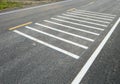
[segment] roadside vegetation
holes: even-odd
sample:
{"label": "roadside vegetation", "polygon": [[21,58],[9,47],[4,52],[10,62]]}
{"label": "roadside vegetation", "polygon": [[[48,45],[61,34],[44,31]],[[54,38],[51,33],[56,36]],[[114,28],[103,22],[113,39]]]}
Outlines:
{"label": "roadside vegetation", "polygon": [[2,10],[8,8],[21,7],[22,7],[22,3],[18,2],[12,2],[5,0],[0,0],[0,10]]}
{"label": "roadside vegetation", "polygon": [[49,3],[54,2],[61,1],[63,0],[0,0],[0,10],[2,10],[10,8],[17,8],[29,6],[40,5]]}

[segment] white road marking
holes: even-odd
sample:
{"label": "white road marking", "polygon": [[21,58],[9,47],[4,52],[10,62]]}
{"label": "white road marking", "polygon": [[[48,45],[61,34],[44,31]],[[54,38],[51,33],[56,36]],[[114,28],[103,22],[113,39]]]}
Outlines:
{"label": "white road marking", "polygon": [[93,53],[86,63],[77,75],[74,79],[71,84],[79,84],[89,69],[93,63],[94,61],[97,57],[100,52],[110,37],[116,28],[120,21],[120,17],[115,24],[108,33],[100,44],[97,48]]}
{"label": "white road marking", "polygon": [[103,20],[106,21],[112,21],[114,19],[110,19],[98,17],[88,15],[82,14],[78,13],[80,14],[76,13],[66,12],[69,14],[73,14],[81,16],[86,17],[97,19]]}
{"label": "white road marking", "polygon": [[82,39],[89,41],[94,42],[94,40],[86,37],[75,34],[61,30],[48,26],[38,23],[35,23],[35,24],[49,29],[60,32],[66,34],[76,37]]}
{"label": "white road marking", "polygon": [[76,11],[81,11],[94,14],[102,15],[106,16],[115,17],[116,15],[109,14],[96,12],[89,11],[83,10],[78,10]]}
{"label": "white road marking", "polygon": [[77,59],[81,58],[79,56],[65,50],[55,46],[47,43],[38,39],[28,35],[17,30],[12,31],[14,32],[29,39],[41,44],[53,49],[60,52],[65,54],[73,58]]}
{"label": "white road marking", "polygon": [[82,11],[73,11],[74,13],[78,13],[90,15],[100,17],[105,18],[109,18],[114,19],[115,17],[108,16],[95,14],[91,13],[89,13]]}
{"label": "white road marking", "polygon": [[96,2],[94,1],[91,2],[84,6],[88,7],[87,6],[92,4]]}
{"label": "white road marking", "polygon": [[26,28],[37,32],[48,36],[62,41],[76,46],[79,47],[83,48],[84,49],[88,49],[88,47],[84,45],[73,42],[69,40],[63,39],[65,38],[58,37],[54,35],[41,31],[31,27],[27,26],[26,27]]}
{"label": "white road marking", "polygon": [[83,17],[77,16],[74,14],[61,14],[63,15],[72,17],[81,19],[93,21],[103,23],[109,24],[110,22],[99,20],[94,19],[90,18]]}
{"label": "white road marking", "polygon": [[64,25],[59,23],[47,20],[43,20],[46,22],[57,25],[61,26],[66,28],[75,30],[80,31],[91,34],[99,36],[97,35],[101,35],[100,34],[96,33],[86,30],[74,27],[68,26],[69,25]]}
{"label": "white road marking", "polygon": [[27,8],[15,10],[7,12],[0,13],[0,17],[2,15],[14,13],[24,11],[33,9],[43,7],[53,5],[63,3],[71,1],[72,0],[66,0],[64,1],[56,2],[48,4],[37,6]]}
{"label": "white road marking", "polygon": [[87,21],[76,19],[63,16],[58,16],[60,15],[56,16],[64,19],[67,19],[75,21],[82,22],[95,25],[105,27],[107,27],[107,25],[105,25],[97,23]]}
{"label": "white road marking", "polygon": [[104,29],[91,26],[86,25],[73,22],[72,22],[65,20],[55,18],[51,18],[51,19],[59,21],[68,23],[81,26],[86,27],[92,29],[101,30],[99,31],[104,31]]}

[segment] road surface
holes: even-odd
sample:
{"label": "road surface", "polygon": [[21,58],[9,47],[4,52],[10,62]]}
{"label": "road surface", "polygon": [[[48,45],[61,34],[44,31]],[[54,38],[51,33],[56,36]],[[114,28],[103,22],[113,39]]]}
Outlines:
{"label": "road surface", "polygon": [[0,13],[0,84],[119,84],[120,82],[119,70],[120,70],[119,63],[120,65],[120,41],[119,37],[120,37],[119,31],[120,23],[119,25],[120,20],[119,15],[120,17],[120,0],[68,0],[55,3],[27,8],[22,9],[3,12]]}

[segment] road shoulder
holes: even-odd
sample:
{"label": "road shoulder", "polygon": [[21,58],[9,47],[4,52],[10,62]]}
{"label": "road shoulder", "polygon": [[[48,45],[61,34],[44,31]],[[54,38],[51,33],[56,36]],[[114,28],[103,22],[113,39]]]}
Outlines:
{"label": "road shoulder", "polygon": [[119,70],[120,70],[119,66],[120,62],[120,56],[119,58],[120,50],[120,46],[119,48],[120,44],[119,43],[120,41],[119,36],[120,38],[120,33],[119,35],[120,31],[119,30],[120,24],[119,24],[114,32],[104,47],[101,52],[98,56],[98,57],[93,64],[89,70],[86,75],[83,79],[81,83],[82,84],[119,84],[120,80],[119,81],[120,77],[117,75],[120,74]]}

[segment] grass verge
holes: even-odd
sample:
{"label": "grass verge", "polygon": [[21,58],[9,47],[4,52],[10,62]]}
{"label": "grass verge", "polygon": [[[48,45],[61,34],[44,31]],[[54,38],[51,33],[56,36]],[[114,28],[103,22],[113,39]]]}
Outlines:
{"label": "grass verge", "polygon": [[0,2],[0,10],[6,9],[9,8],[22,7],[22,3],[14,2]]}
{"label": "grass verge", "polygon": [[40,5],[42,5],[55,2],[62,1],[64,0],[33,0],[25,1],[11,2],[7,0],[1,0],[3,1],[0,0],[0,11],[6,9],[7,9],[11,8],[9,9],[14,8],[21,8],[33,6]]}

